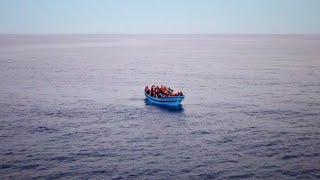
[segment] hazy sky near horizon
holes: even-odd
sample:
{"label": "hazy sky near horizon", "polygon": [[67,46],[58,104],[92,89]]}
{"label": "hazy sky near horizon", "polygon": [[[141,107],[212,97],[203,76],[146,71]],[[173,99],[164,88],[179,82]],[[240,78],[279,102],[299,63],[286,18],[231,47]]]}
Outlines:
{"label": "hazy sky near horizon", "polygon": [[43,33],[41,34],[62,33],[106,34],[159,33],[165,34],[222,33],[320,33],[320,0],[206,0],[162,0],[160,1],[152,0],[55,0],[0,0],[0,33],[20,34],[21,33]]}

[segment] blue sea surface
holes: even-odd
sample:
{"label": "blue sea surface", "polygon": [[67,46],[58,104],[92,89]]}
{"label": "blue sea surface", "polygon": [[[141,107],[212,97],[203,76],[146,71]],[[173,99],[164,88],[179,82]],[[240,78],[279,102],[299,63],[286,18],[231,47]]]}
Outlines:
{"label": "blue sea surface", "polygon": [[[320,179],[320,35],[0,35],[0,179],[182,179],[310,179]],[[186,96],[181,108],[173,109],[150,105],[145,101],[144,92],[145,85],[168,85],[175,90],[183,91]]]}

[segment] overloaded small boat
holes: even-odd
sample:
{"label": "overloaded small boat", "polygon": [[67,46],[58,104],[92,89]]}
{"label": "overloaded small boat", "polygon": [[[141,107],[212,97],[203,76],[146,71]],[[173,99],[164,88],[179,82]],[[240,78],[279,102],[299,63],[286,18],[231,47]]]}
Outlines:
{"label": "overloaded small boat", "polygon": [[179,92],[174,92],[172,89],[168,88],[168,90],[165,86],[157,87],[153,85],[150,90],[147,85],[146,89],[145,87],[145,93],[144,91],[147,100],[151,103],[154,104],[166,106],[175,106],[173,107],[181,106],[181,103],[185,96],[184,95],[181,91]]}

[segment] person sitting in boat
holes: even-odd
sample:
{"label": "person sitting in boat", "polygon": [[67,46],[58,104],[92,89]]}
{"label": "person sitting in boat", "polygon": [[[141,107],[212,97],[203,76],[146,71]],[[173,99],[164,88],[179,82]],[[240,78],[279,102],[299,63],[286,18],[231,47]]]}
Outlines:
{"label": "person sitting in boat", "polygon": [[178,94],[178,96],[183,96],[183,94],[181,90]]}
{"label": "person sitting in boat", "polygon": [[150,94],[150,90],[149,90],[148,86],[146,86],[145,91],[147,94]]}
{"label": "person sitting in boat", "polygon": [[177,96],[183,96],[183,95],[182,91],[176,92],[172,89],[170,87],[168,88],[165,86],[161,85],[160,87],[158,86],[152,85],[150,89],[146,85],[145,91],[146,93],[151,95],[151,96],[160,98],[164,97]]}

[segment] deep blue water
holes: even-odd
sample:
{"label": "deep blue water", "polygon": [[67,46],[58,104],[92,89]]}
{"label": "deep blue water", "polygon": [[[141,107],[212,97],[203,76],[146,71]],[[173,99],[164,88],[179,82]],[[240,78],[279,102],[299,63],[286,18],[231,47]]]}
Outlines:
{"label": "deep blue water", "polygon": [[[33,35],[27,36],[1,35],[0,43],[0,179],[68,179],[205,179],[271,179],[320,178],[320,35],[108,35]],[[146,104],[143,92],[145,85],[163,84],[184,92],[186,96],[181,108],[175,109],[165,108]]]}

